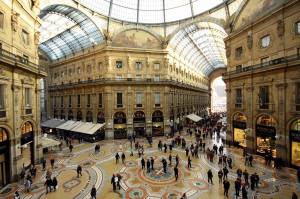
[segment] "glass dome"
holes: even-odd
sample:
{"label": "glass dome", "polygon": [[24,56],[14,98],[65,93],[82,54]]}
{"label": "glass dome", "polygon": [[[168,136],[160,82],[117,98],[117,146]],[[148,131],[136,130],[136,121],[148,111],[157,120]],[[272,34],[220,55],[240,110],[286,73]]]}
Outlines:
{"label": "glass dome", "polygon": [[80,4],[94,11],[106,16],[123,21],[146,24],[165,23],[177,21],[184,19],[193,17],[202,13],[224,2],[223,0],[77,0]]}

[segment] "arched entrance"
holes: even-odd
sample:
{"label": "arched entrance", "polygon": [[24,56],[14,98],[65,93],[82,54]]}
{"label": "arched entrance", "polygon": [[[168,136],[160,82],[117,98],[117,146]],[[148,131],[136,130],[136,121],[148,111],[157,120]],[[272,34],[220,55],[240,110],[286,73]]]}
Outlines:
{"label": "arched entrance", "polygon": [[65,119],[65,115],[64,110],[61,110],[61,114],[60,118],[64,120]]}
{"label": "arched entrance", "polygon": [[0,128],[0,189],[9,183],[10,173],[10,167],[9,144],[8,131],[5,129],[1,127]]}
{"label": "arched entrance", "polygon": [[68,120],[73,120],[74,116],[73,118],[73,111],[71,110],[69,110],[68,115]]}
{"label": "arched entrance", "polygon": [[77,121],[82,121],[82,113],[83,112],[79,111],[77,113]]}
{"label": "arched entrance", "polygon": [[29,165],[34,163],[34,135],[33,126],[31,122],[27,121],[28,122],[25,122],[21,128],[21,148],[22,164],[24,168],[31,166]]}
{"label": "arched entrance", "polygon": [[246,144],[246,132],[245,134],[246,124],[247,120],[245,115],[241,113],[238,113],[234,114],[232,123],[233,129],[233,142],[234,146],[239,146],[244,148],[247,147]]}
{"label": "arched entrance", "polygon": [[105,121],[104,112],[100,112],[102,111],[98,112],[97,117],[97,123],[105,123]]}
{"label": "arched entrance", "polygon": [[276,123],[273,117],[264,114],[259,117],[258,118],[256,124],[256,150],[258,154],[263,155],[267,154],[268,153],[272,154],[273,157],[276,157],[276,127],[275,129]]}
{"label": "arched entrance", "polygon": [[134,114],[133,122],[134,132],[137,137],[141,137],[145,136],[145,129],[146,127],[145,120],[146,122],[145,117],[145,113],[142,111],[136,111]]}
{"label": "arched entrance", "polygon": [[157,110],[153,112],[152,117],[152,136],[162,136],[164,135],[164,131],[163,124],[164,126],[163,119],[164,121],[163,114],[160,110],[159,110]]}
{"label": "arched entrance", "polygon": [[126,118],[126,114],[123,112],[116,112],[114,115],[114,138],[117,139],[123,139],[127,138]]}
{"label": "arched entrance", "polygon": [[300,167],[300,119],[298,119],[293,122],[292,123],[290,127],[290,142],[291,164],[293,166]]}
{"label": "arched entrance", "polygon": [[86,122],[92,122],[93,120],[93,115],[91,111],[88,111],[86,115]]}
{"label": "arched entrance", "polygon": [[220,76],[211,81],[211,100],[210,98],[211,104],[211,111],[214,112],[224,112],[227,110],[226,106],[226,102],[227,102],[225,89],[226,87],[225,83],[222,78],[222,76]]}

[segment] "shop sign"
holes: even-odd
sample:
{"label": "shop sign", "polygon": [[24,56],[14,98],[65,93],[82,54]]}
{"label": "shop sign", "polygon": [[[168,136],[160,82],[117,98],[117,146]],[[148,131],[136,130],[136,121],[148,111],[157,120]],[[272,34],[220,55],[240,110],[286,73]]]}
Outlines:
{"label": "shop sign", "polygon": [[233,128],[246,129],[246,123],[245,122],[237,121],[234,120],[233,123]]}
{"label": "shop sign", "polygon": [[291,139],[294,140],[300,141],[300,131],[291,130],[290,133]]}
{"label": "shop sign", "polygon": [[262,137],[275,137],[276,135],[276,129],[273,127],[269,126],[259,125],[257,123],[256,128],[256,135]]}

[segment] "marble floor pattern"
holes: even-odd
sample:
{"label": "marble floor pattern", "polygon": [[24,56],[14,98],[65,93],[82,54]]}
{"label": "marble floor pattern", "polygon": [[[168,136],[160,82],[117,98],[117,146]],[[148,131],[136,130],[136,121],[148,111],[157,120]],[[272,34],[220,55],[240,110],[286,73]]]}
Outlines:
{"label": "marble floor pattern", "polygon": [[[71,154],[66,146],[60,151],[47,154],[47,170],[52,171],[52,177],[56,176],[58,180],[58,189],[54,192],[46,194],[46,190],[44,186],[46,171],[42,171],[41,165],[37,165],[37,175],[33,180],[32,192],[26,193],[21,182],[11,184],[0,190],[0,198],[13,198],[13,194],[17,189],[23,199],[66,199],[71,198],[82,199],[86,199],[90,198],[90,190],[94,184],[97,190],[97,198],[104,199],[130,198],[131,199],[156,199],[160,198],[169,199],[179,199],[182,194],[186,193],[189,198],[193,199],[210,198],[214,199],[223,198],[223,185],[218,183],[218,177],[217,172],[223,165],[218,165],[216,155],[213,163],[208,161],[205,154],[201,153],[199,158],[192,158],[192,168],[188,169],[184,150],[179,147],[174,147],[171,153],[173,157],[173,165],[168,167],[166,175],[163,173],[161,160],[164,156],[168,161],[169,150],[165,153],[157,149],[158,140],[169,143],[171,140],[164,137],[154,138],[153,148],[149,146],[145,139],[137,139],[145,148],[144,156],[145,160],[151,157],[155,158],[154,170],[149,173],[141,169],[140,160],[135,150],[133,156],[130,156],[130,142],[127,140],[106,140],[98,142],[101,147],[100,153],[96,154],[94,152],[95,143],[86,143],[76,144]],[[300,195],[300,185],[296,179],[296,173],[295,169],[285,168],[279,171],[270,167],[266,167],[262,158],[255,155],[254,167],[249,167],[244,165],[244,159],[241,154],[242,150],[235,148],[225,148],[225,153],[232,157],[234,168],[229,172],[230,190],[229,198],[236,198],[234,195],[234,182],[237,168],[247,169],[250,174],[257,172],[260,177],[260,181],[259,188],[254,191],[248,190],[248,198],[251,199],[290,199],[293,191]],[[113,192],[110,181],[113,173],[118,173],[122,175],[121,190]],[[175,162],[175,157],[178,153],[180,161],[179,166],[179,180],[175,181],[173,169]],[[115,153],[119,152],[120,156],[124,150],[126,158],[125,164],[115,162]],[[207,172],[210,167],[212,169],[214,185],[207,184]],[[79,163],[83,168],[83,176],[77,179],[76,168]],[[187,135],[185,135],[188,145],[196,139]],[[206,140],[211,145],[214,143],[221,144],[215,138]],[[55,165],[53,169],[50,166],[50,159],[55,157]]]}

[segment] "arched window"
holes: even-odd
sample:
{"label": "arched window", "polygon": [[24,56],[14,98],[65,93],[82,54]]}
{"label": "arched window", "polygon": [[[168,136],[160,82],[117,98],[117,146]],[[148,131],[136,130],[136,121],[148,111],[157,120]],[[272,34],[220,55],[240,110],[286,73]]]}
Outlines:
{"label": "arched window", "polygon": [[93,118],[92,112],[90,111],[88,111],[86,117],[86,122],[92,122]]}
{"label": "arched window", "polygon": [[276,123],[274,119],[272,119],[274,118],[268,115],[263,115],[261,116],[257,119],[257,124],[266,126],[275,127],[276,125]]}
{"label": "arched window", "polygon": [[300,133],[300,119],[298,119],[294,121],[291,125],[291,130],[295,131],[299,131]]}
{"label": "arched window", "polygon": [[2,128],[0,128],[0,142],[3,142],[8,140],[8,131],[7,133],[6,129]]}
{"label": "arched window", "polygon": [[29,122],[25,122],[22,127],[21,129],[21,133],[22,135],[28,133],[32,132],[33,131],[33,127],[31,123]]}

